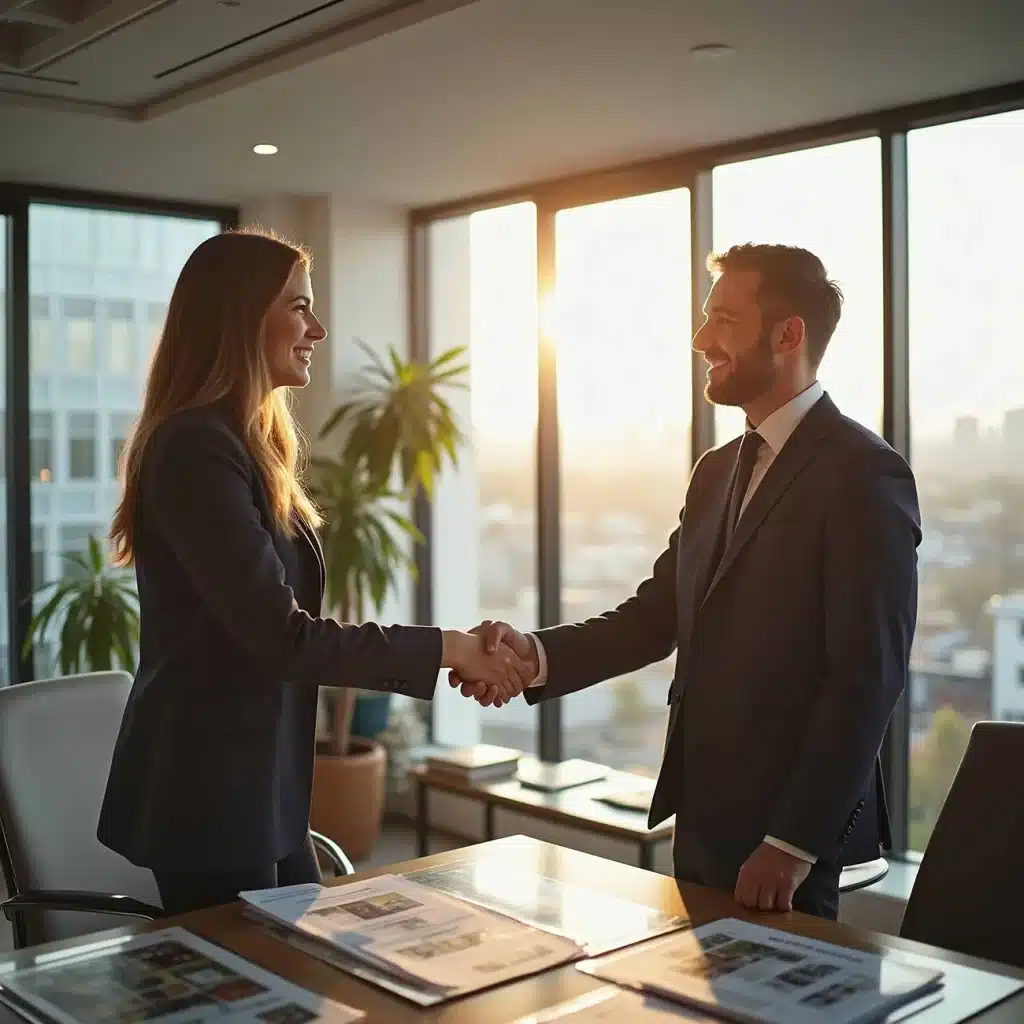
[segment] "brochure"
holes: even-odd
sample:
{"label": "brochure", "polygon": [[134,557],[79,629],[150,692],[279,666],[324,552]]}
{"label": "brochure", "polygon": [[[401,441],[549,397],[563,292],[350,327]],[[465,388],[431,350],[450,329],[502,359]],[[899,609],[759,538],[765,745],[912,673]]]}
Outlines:
{"label": "brochure", "polygon": [[243,900],[273,919],[338,948],[373,967],[419,987],[432,987],[449,995],[463,994],[577,960],[586,954],[579,945],[567,938],[545,932],[396,875],[386,875],[333,887],[307,885],[240,893]]}
{"label": "brochure", "polygon": [[7,965],[0,977],[0,1000],[27,1019],[58,1024],[104,1024],[143,1020],[169,1024],[243,1024],[306,1024],[310,1022],[349,1024],[366,1019],[364,1012],[311,993],[182,928],[174,927],[133,936],[97,941],[39,954],[27,966]]}
{"label": "brochure", "polygon": [[720,1017],[758,1024],[857,1024],[882,1020],[894,1010],[940,989],[944,972],[936,967],[906,964],[894,958],[842,947],[756,924],[729,918],[659,941],[577,965],[580,970],[616,984],[673,999]]}

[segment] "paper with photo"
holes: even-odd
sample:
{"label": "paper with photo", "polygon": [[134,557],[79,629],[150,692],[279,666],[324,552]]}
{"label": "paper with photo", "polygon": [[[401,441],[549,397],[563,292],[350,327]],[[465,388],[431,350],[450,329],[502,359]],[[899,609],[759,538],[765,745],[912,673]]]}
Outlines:
{"label": "paper with photo", "polygon": [[761,1024],[853,1024],[882,1020],[890,1013],[939,989],[943,971],[820,941],[736,919],[723,919],[689,932],[578,965],[579,969],[604,980],[671,998],[724,1017]]}
{"label": "paper with photo", "polygon": [[609,986],[520,1019],[514,1024],[624,1024],[716,1024],[715,1018],[656,996]]}
{"label": "paper with photo", "polygon": [[130,937],[91,942],[40,954],[30,964],[0,976],[0,999],[17,1012],[58,1024],[109,1024],[145,1019],[164,1024],[310,1024],[352,1024],[365,1019],[364,1012],[311,993],[182,928],[174,927]]}
{"label": "paper with photo", "polygon": [[273,895],[274,890],[241,893],[242,898],[261,911],[378,966],[387,965],[392,972],[447,990],[464,990],[499,983],[576,960],[585,954],[580,946],[566,938],[548,933],[394,875],[384,875],[361,882],[323,888],[311,902],[306,892],[289,901]]}
{"label": "paper with photo", "polygon": [[596,890],[580,886],[533,871],[509,871],[503,863],[495,866],[469,859],[440,867],[413,872],[403,877],[521,921],[526,924],[565,936],[582,946],[588,956],[597,956],[628,945],[689,926],[689,919]]}

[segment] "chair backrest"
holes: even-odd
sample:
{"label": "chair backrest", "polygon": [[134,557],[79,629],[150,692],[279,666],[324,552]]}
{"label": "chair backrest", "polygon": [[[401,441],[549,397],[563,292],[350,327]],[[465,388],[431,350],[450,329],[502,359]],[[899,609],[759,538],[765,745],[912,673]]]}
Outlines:
{"label": "chair backrest", "polygon": [[[76,889],[126,895],[160,906],[154,877],[148,870],[137,867],[98,842],[96,828],[117,732],[133,679],[125,672],[99,672],[42,680],[0,688],[0,816],[19,890],[38,889]],[[30,942],[43,941],[84,934],[129,923],[114,917],[64,912],[31,914]]]}
{"label": "chair backrest", "polygon": [[1024,968],[1024,889],[1020,884],[1020,864],[1024,849],[1024,803],[1015,785],[1024,772],[1024,723],[980,722],[973,727],[969,744],[928,843],[903,917],[901,936],[966,954]]}

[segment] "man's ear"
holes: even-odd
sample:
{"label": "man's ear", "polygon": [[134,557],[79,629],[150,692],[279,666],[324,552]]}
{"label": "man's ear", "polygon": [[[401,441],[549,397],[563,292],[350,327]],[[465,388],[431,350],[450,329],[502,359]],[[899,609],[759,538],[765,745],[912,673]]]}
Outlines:
{"label": "man's ear", "polygon": [[792,315],[778,322],[773,329],[772,342],[773,351],[780,355],[790,355],[796,353],[805,344],[806,336],[806,328],[804,320],[800,316]]}

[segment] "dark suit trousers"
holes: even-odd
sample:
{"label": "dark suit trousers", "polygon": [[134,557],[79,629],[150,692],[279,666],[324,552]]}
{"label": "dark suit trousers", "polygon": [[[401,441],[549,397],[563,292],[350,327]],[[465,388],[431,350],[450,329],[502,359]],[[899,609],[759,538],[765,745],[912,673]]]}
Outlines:
{"label": "dark suit trousers", "polygon": [[[696,837],[686,835],[677,827],[673,842],[674,874],[677,880],[698,884],[732,893],[744,858],[713,852]],[[818,860],[813,866],[807,878],[795,892],[792,908],[803,913],[832,920],[837,920],[839,905],[839,868]]]}
{"label": "dark suit trousers", "polygon": [[234,902],[242,891],[321,881],[321,873],[311,838],[307,833],[305,841],[299,849],[277,862],[248,869],[227,872],[195,873],[153,871],[165,912],[174,915]]}

